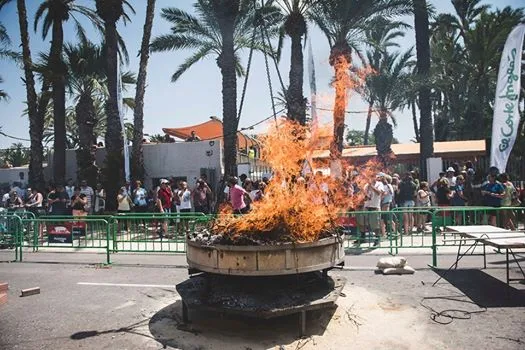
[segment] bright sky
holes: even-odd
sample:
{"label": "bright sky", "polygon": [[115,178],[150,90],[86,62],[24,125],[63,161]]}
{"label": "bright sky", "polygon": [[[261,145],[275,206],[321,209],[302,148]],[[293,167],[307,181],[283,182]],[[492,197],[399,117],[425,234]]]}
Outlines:
{"label": "bright sky", "polygon": [[[222,118],[221,75],[213,56],[197,63],[182,76],[177,83],[171,83],[171,76],[178,66],[192,53],[188,50],[182,51],[152,54],[149,60],[144,114],[145,118],[145,133],[150,134],[162,133],[162,127],[180,127],[204,122],[214,115]],[[4,133],[25,139],[29,138],[29,125],[27,117],[21,115],[25,107],[26,93],[21,78],[24,72],[15,63],[3,61],[0,67],[0,75],[5,81],[0,87],[8,93],[11,99],[7,102],[0,102],[0,125]],[[272,114],[271,103],[263,56],[255,53],[248,85],[245,104],[240,122],[240,127],[249,127]],[[312,23],[309,32],[312,43],[317,80],[318,100],[319,107],[332,108],[334,92],[330,85],[333,72],[328,62],[329,48],[326,38]],[[125,26],[121,23],[119,30],[125,41],[131,57],[128,70],[138,72],[139,60],[137,56],[140,46],[145,16],[146,0],[130,0],[136,11],[136,15],[132,17],[132,22]],[[193,0],[157,0],[153,30],[153,37],[169,32],[169,24],[159,16],[162,8],[173,6],[192,12]],[[0,21],[7,29],[13,43],[12,49],[19,48],[20,42],[16,2],[14,1],[0,12]],[[408,142],[415,137],[410,110],[394,112],[399,124],[393,134],[401,142]],[[35,34],[31,29],[30,37],[33,61],[39,52],[49,53],[51,31],[46,41],[42,40],[40,32]],[[290,45],[290,40],[286,41],[279,69],[286,85],[288,80]],[[364,130],[366,113],[347,115],[346,123],[352,129]],[[481,3],[491,4],[493,8],[525,6],[525,0],[501,0],[485,1]],[[356,94],[349,100],[347,111],[364,111],[367,107]],[[452,12],[453,8],[449,0],[430,0],[438,12]],[[29,28],[33,28],[34,15],[40,0],[27,0]],[[413,31],[408,31],[404,39],[400,41],[402,51],[416,44]],[[73,23],[65,23],[65,41],[75,42]],[[274,95],[280,90],[275,68],[271,66]],[[17,141],[0,135],[0,148],[4,148]],[[96,41],[98,36],[90,25],[85,26],[91,40]],[[305,60],[305,96],[310,97],[306,65]],[[87,5],[94,8],[94,0],[78,0],[79,4]],[[330,120],[330,112],[321,112],[322,120]],[[247,64],[248,50],[241,54],[243,63]],[[238,79],[239,92],[238,97],[239,102],[243,80]],[[132,112],[128,111],[126,117],[131,122],[133,118]],[[413,26],[413,18],[407,17],[405,21]],[[265,131],[263,127],[258,127],[252,133]],[[377,121],[372,120],[372,131]],[[128,95],[134,97],[132,90]]]}

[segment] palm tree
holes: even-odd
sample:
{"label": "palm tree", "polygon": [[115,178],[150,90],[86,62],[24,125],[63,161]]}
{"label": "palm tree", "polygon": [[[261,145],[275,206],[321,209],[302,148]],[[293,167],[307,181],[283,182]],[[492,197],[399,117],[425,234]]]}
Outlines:
{"label": "palm tree", "polygon": [[95,100],[100,97],[104,93],[105,71],[105,62],[102,48],[87,41],[74,46],[70,44],[65,46],[64,50],[69,73],[67,82],[71,94],[76,102],[75,111],[75,116],[78,133],[78,148],[76,152],[78,178],[87,180],[91,185],[97,182],[98,169],[95,165],[95,156],[92,151],[92,146],[97,142],[93,132],[97,122],[97,112],[95,108]]}
{"label": "palm tree", "polygon": [[406,87],[410,85],[411,74],[409,68],[414,64],[411,62],[412,54],[412,49],[404,53],[387,53],[383,54],[378,67],[378,73],[367,77],[367,84],[370,88],[372,97],[375,102],[374,107],[378,110],[379,120],[373,132],[376,142],[376,147],[379,159],[386,164],[392,154],[391,146],[393,138],[393,131],[392,126],[388,121],[388,117],[392,118],[394,125],[396,121],[392,113],[406,103]]}
{"label": "palm tree", "polygon": [[65,156],[66,152],[66,131],[65,126],[66,92],[65,88],[66,80],[67,67],[63,59],[63,43],[64,39],[63,24],[72,18],[75,24],[79,36],[86,37],[79,22],[73,14],[78,13],[88,18],[92,23],[97,24],[98,20],[94,11],[84,6],[75,4],[74,0],[44,0],[40,5],[35,15],[34,26],[36,32],[39,23],[42,19],[42,37],[45,41],[50,29],[52,30],[52,36],[50,54],[50,60],[51,80],[53,95],[54,124],[55,128],[53,164],[53,175],[55,183],[64,183],[65,178],[66,160]]}
{"label": "palm tree", "polygon": [[328,39],[330,50],[329,63],[334,69],[334,85],[336,92],[333,117],[334,121],[334,128],[333,137],[330,148],[330,154],[333,164],[341,157],[343,146],[344,118],[350,79],[349,72],[352,65],[352,52],[359,54],[359,44],[363,37],[363,33],[370,25],[377,16],[389,17],[406,13],[412,1],[404,0],[334,0],[318,2],[312,14],[312,18]]}
{"label": "palm tree", "polygon": [[[426,0],[413,0],[414,4],[414,25],[416,38],[417,70],[418,77],[420,82],[427,81],[430,70],[430,48],[429,17]],[[421,84],[418,96],[419,100],[420,118],[420,131],[419,135],[420,147],[420,173],[421,179],[428,179],[426,163],[427,159],[433,156],[433,141],[434,137],[433,133],[432,110],[430,95],[430,90],[429,86],[425,84]],[[413,106],[413,111],[416,109]]]}
{"label": "palm tree", "polygon": [[[26,88],[26,95],[28,108],[30,141],[31,150],[29,166],[29,184],[34,187],[43,188],[45,182],[43,172],[43,147],[42,143],[43,131],[43,116],[40,112],[39,107],[45,104],[46,100],[45,98],[48,86],[48,83],[44,80],[41,98],[38,97],[35,88],[35,81],[33,71],[33,64],[31,56],[30,41],[25,0],[16,0],[21,41],[23,66],[24,72],[24,81]],[[7,4],[12,0],[0,0],[0,9]]]}
{"label": "palm tree", "polygon": [[[389,48],[394,47],[399,47],[399,45],[395,40],[404,36],[404,32],[399,29],[404,28],[410,27],[403,22],[395,21],[391,21],[382,17],[377,17],[371,25],[365,32],[366,42],[370,49],[366,51],[367,63],[373,72],[370,74],[377,74],[382,56],[386,53]],[[357,85],[356,90],[368,104],[368,109],[363,144],[368,145],[370,132],[371,118],[373,111],[373,107],[375,103],[370,91],[366,84],[370,80],[366,80],[364,85]]]}
{"label": "palm tree", "polygon": [[[129,19],[124,10],[124,4],[134,13],[134,11],[130,4],[125,0],[96,0],[96,9],[98,14],[104,23],[104,31],[106,47],[106,61],[107,83],[109,95],[106,105],[107,122],[106,145],[106,184],[107,198],[116,199],[119,186],[122,181],[123,157],[122,158],[123,146],[123,138],[119,113],[118,100],[118,35],[116,27],[116,22],[122,18],[126,21]],[[116,200],[108,200],[105,207],[109,211],[115,211],[117,203]]]}
{"label": "palm tree", "polygon": [[279,0],[275,2],[282,8],[284,15],[284,23],[279,40],[279,51],[281,49],[284,35],[289,36],[291,40],[291,53],[289,77],[289,85],[286,96],[288,115],[290,119],[296,120],[303,125],[306,123],[306,100],[303,94],[303,81],[304,63],[302,47],[302,39],[307,33],[307,17],[310,10],[318,0]]}
{"label": "palm tree", "polygon": [[140,58],[139,69],[135,99],[134,119],[132,151],[132,163],[131,170],[132,174],[135,179],[143,179],[145,174],[142,141],[144,137],[143,133],[144,119],[144,98],[146,86],[146,81],[147,67],[149,56],[149,48],[153,23],[155,6],[155,0],[147,0],[146,17],[144,27],[140,53]]}
{"label": "palm tree", "polygon": [[[237,132],[239,120],[237,114],[237,76],[243,75],[244,71],[239,58],[239,51],[252,45],[257,49],[263,50],[267,49],[261,42],[261,38],[253,43],[250,39],[254,29],[254,12],[252,0],[197,0],[194,6],[197,17],[176,8],[168,8],[162,9],[162,17],[172,24],[171,33],[159,36],[153,39],[151,49],[156,52],[186,49],[196,49],[195,53],[182,64],[172,76],[172,82],[177,81],[189,68],[202,59],[211,55],[217,55],[216,62],[221,71],[222,79],[224,153],[225,176],[235,175],[237,171],[236,163],[237,151]],[[274,9],[265,7],[262,13],[271,25],[272,22],[270,14],[275,15]]]}

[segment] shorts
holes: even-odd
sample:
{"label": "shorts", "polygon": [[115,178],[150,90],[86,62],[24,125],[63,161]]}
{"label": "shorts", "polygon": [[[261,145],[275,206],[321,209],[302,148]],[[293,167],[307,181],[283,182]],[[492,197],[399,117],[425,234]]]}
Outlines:
{"label": "shorts", "polygon": [[188,209],[180,209],[179,212],[182,213],[189,213],[191,212],[191,208],[186,208]]}
{"label": "shorts", "polygon": [[409,200],[401,202],[399,206],[401,207],[412,208],[410,207],[415,207],[415,202],[412,200]]}
{"label": "shorts", "polygon": [[376,212],[379,210],[376,208],[367,208],[365,209],[371,213],[366,214],[366,224],[367,228],[368,228],[373,231],[378,230],[380,227],[380,214]]}

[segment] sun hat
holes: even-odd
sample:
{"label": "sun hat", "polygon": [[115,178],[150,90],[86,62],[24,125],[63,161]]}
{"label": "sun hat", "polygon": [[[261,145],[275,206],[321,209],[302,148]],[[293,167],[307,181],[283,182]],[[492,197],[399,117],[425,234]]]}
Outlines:
{"label": "sun hat", "polygon": [[455,172],[455,169],[452,167],[448,167],[447,172]]}
{"label": "sun hat", "polygon": [[161,179],[160,182],[162,184],[169,184],[169,181],[166,179]]}

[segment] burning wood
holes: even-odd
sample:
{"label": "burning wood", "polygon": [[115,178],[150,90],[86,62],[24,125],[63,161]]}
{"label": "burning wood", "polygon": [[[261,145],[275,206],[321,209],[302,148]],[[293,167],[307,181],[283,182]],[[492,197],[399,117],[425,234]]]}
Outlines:
{"label": "burning wood", "polygon": [[304,173],[303,169],[305,162],[312,159],[312,154],[318,143],[305,128],[295,123],[283,120],[270,128],[270,132],[262,139],[262,157],[274,171],[273,177],[266,188],[264,198],[251,204],[252,210],[247,214],[239,216],[221,214],[206,231],[194,233],[188,238],[204,242],[241,245],[292,242],[300,243],[317,241],[322,238],[339,235],[337,220],[340,213],[356,208],[363,200],[363,193],[354,193],[353,187],[360,187],[379,170],[377,164],[371,162],[359,171],[359,176],[352,176],[352,167],[347,168],[348,176],[344,178],[328,178],[319,173]]}

